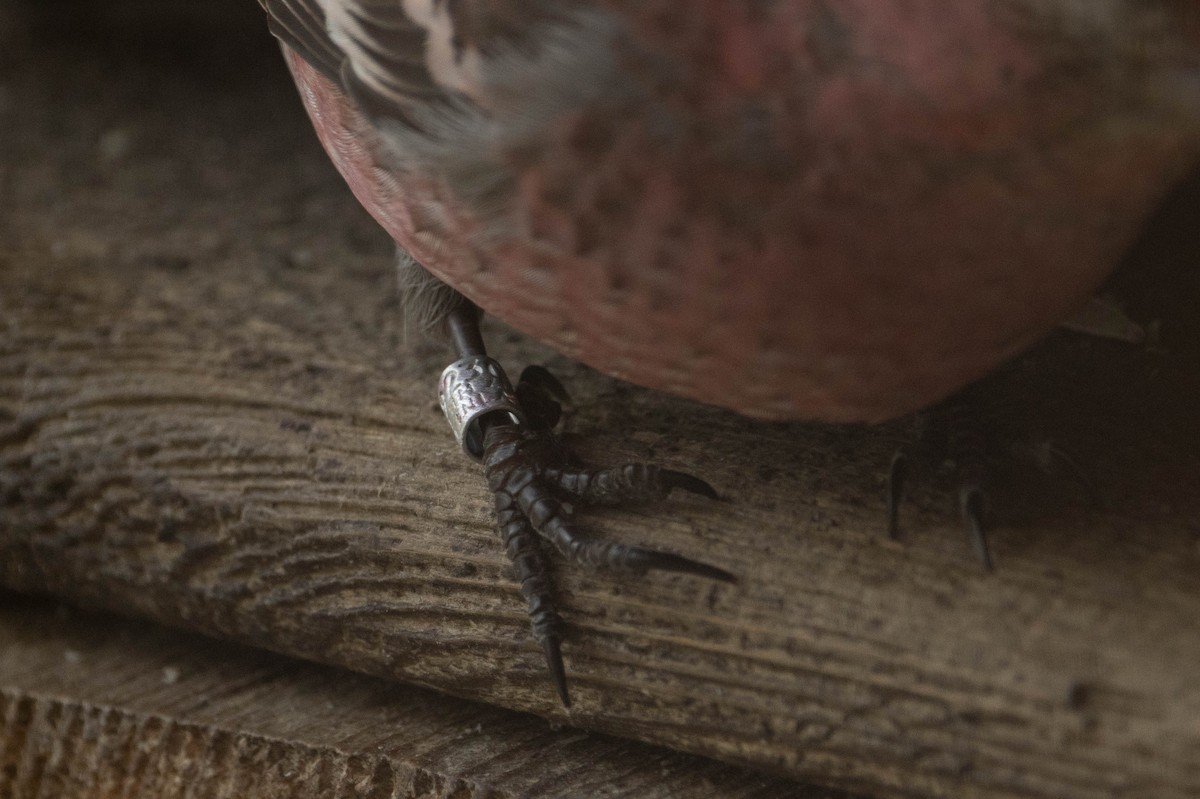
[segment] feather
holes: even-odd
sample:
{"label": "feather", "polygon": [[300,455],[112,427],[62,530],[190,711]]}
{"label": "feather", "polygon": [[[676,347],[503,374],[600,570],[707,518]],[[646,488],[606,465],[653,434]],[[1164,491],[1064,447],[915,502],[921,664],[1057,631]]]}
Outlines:
{"label": "feather", "polygon": [[317,0],[259,0],[268,16],[268,25],[273,35],[298,54],[330,80],[338,82],[344,55],[333,43],[326,32],[324,15],[317,4]]}
{"label": "feather", "polygon": [[443,335],[445,319],[454,310],[469,302],[464,296],[427,271],[405,249],[397,248],[397,275],[404,306],[405,331],[414,330],[426,336]]}
{"label": "feather", "polygon": [[576,0],[261,0],[271,17],[272,31],[312,64],[332,78],[374,124],[379,133],[380,165],[399,174],[414,174],[440,181],[457,201],[481,218],[480,239],[505,232],[515,190],[514,154],[538,151],[552,127],[572,111],[626,92],[615,62],[620,25],[612,16]]}

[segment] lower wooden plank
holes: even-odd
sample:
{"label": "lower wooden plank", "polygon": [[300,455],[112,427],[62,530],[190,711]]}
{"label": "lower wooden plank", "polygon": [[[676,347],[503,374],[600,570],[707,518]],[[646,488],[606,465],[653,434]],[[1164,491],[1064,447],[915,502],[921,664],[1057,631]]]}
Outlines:
{"label": "lower wooden plank", "polygon": [[799,797],[803,799],[850,799],[844,795],[645,745],[552,726],[541,719],[133,621],[75,610],[56,602],[0,593],[0,797],[171,799],[182,796],[221,799],[354,796],[423,799],[500,799],[504,797]]}

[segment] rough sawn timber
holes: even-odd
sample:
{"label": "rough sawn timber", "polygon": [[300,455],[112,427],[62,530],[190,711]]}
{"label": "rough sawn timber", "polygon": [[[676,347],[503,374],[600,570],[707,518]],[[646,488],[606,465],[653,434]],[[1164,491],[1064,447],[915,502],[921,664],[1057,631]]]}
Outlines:
{"label": "rough sawn timber", "polygon": [[658,507],[582,516],[605,534],[719,562],[742,578],[734,587],[666,575],[631,581],[559,568],[555,578],[569,633],[565,653],[576,705],[568,715],[556,702],[491,522],[491,502],[476,468],[457,452],[432,397],[444,350],[404,340],[385,241],[362,215],[317,150],[267,41],[196,36],[161,52],[80,50],[51,25],[51,40],[6,45],[28,69],[8,69],[0,146],[4,161],[0,249],[0,584],[429,687],[575,725],[882,796],[1007,797],[1186,797],[1200,792],[1200,557],[1196,542],[1200,507],[1195,349],[1152,355],[1100,343],[1072,345],[996,389],[1035,406],[1034,422],[1086,466],[1105,503],[1090,511],[1069,480],[1026,473],[1020,489],[997,497],[996,574],[983,574],[969,556],[947,492],[922,487],[904,508],[905,542],[882,538],[882,474],[904,426],[867,430],[761,423],[613,383],[493,327],[497,356],[511,367],[546,361],[577,395],[570,430],[586,460],[646,459],[699,472],[729,500],[674,499]]}

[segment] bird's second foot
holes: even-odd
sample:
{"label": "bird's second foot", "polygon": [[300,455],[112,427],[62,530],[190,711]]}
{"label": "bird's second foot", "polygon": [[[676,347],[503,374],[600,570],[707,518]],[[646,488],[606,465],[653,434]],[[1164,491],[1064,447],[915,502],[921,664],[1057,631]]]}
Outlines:
{"label": "bird's second foot", "polygon": [[986,402],[981,391],[969,389],[918,415],[919,427],[915,440],[900,448],[892,458],[887,480],[887,533],[893,540],[900,537],[899,510],[907,487],[918,467],[932,463],[950,464],[957,491],[957,504],[971,548],[985,570],[993,570],[993,559],[988,535],[991,485],[1002,466],[1032,461],[1041,472],[1065,471],[1080,485],[1092,505],[1099,504],[1095,492],[1083,471],[1065,452],[1047,443],[1031,449],[1010,415]]}

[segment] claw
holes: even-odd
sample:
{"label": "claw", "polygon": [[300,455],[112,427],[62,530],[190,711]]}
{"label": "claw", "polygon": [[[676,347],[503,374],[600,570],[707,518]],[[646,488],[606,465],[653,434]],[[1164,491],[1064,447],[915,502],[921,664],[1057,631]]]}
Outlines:
{"label": "claw", "polygon": [[586,504],[620,506],[661,500],[675,487],[714,500],[721,499],[714,488],[706,482],[690,474],[639,463],[630,463],[606,469],[566,468],[545,468],[541,476],[565,494]]}
{"label": "claw", "polygon": [[639,548],[631,548],[628,553],[628,564],[637,568],[695,575],[728,583],[737,583],[737,578],[729,572],[714,566],[686,558],[677,554]]}
{"label": "claw", "polygon": [[558,549],[569,561],[595,569],[641,574],[649,570],[655,570],[689,574],[731,583],[736,582],[736,578],[725,570],[675,554],[612,542],[596,541],[576,528],[573,522],[563,511],[561,502],[546,492],[545,487],[532,482],[518,492],[514,500],[534,530]]}
{"label": "claw", "polygon": [[984,517],[986,509],[986,497],[982,489],[977,485],[971,485],[963,488],[960,492],[960,506],[975,553],[986,570],[991,572],[993,568],[989,545],[984,524]]}
{"label": "claw", "polygon": [[707,482],[692,475],[682,472],[664,469],[659,472],[664,486],[668,488],[680,488],[686,491],[714,500],[718,500],[719,496],[714,488]]}
{"label": "claw", "polygon": [[903,450],[899,450],[894,455],[890,466],[887,485],[887,530],[889,538],[893,540],[899,540],[899,527],[898,520],[900,503],[903,498],[905,485],[909,470],[909,458]]}
{"label": "claw", "polygon": [[559,642],[557,638],[549,637],[542,642],[547,666],[550,676],[562,703],[565,708],[570,708],[571,704],[568,691],[566,675]]}

